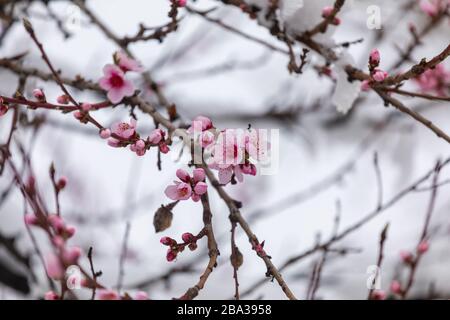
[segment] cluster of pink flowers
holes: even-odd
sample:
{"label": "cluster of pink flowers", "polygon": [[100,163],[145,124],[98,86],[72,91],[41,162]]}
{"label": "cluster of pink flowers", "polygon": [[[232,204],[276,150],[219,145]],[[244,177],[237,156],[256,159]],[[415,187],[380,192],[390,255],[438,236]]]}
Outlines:
{"label": "cluster of pink flowers", "polygon": [[192,178],[184,169],[177,169],[176,174],[180,181],[174,181],[174,185],[171,185],[166,188],[165,193],[169,198],[176,201],[179,200],[188,200],[190,197],[195,202],[199,201],[201,196],[207,192],[207,184],[203,181],[205,181],[205,171],[201,168],[197,168],[193,170],[193,174]]}
{"label": "cluster of pink flowers", "polygon": [[182,243],[177,243],[177,241],[169,237],[165,236],[160,239],[160,243],[164,245],[169,247],[167,251],[166,259],[170,262],[176,260],[178,253],[183,252],[186,246],[192,251],[197,250],[197,242],[199,237],[195,236],[191,233],[186,232],[182,236]]}
{"label": "cluster of pink flowers", "polygon": [[108,139],[108,145],[116,148],[130,146],[130,150],[139,156],[143,156],[150,147],[158,147],[160,152],[167,154],[170,150],[165,140],[166,133],[161,128],[154,129],[146,139],[141,139],[136,130],[137,126],[137,122],[135,119],[131,119],[129,123],[123,122],[119,122],[112,125],[110,129],[102,129],[99,136],[103,139]]}
{"label": "cluster of pink flowers", "polygon": [[[329,17],[333,11],[335,9],[331,6],[327,6],[322,9],[322,17],[325,18]],[[341,21],[338,17],[334,17],[333,21],[331,23],[334,25],[338,25],[342,22]]]}
{"label": "cluster of pink flowers", "polygon": [[116,52],[114,55],[114,64],[106,64],[103,69],[104,76],[99,81],[99,86],[107,92],[107,97],[112,103],[117,104],[121,102],[125,97],[129,97],[133,95],[135,91],[135,87],[133,83],[125,77],[127,72],[142,72],[143,68],[141,64],[127,55],[123,52]]}
{"label": "cluster of pink flowers", "polygon": [[361,89],[364,91],[368,91],[371,87],[375,83],[384,81],[388,76],[388,73],[378,68],[380,63],[380,54],[378,50],[377,49],[373,49],[370,54],[369,59],[369,69],[371,77],[371,79],[369,80],[364,80],[361,85]]}
{"label": "cluster of pink flowers", "polygon": [[426,71],[416,78],[415,79],[416,83],[419,85],[420,89],[424,92],[433,92],[442,97],[447,96],[450,92],[450,71],[445,69],[444,65],[441,63],[434,68]]}
{"label": "cluster of pink flowers", "polygon": [[420,7],[422,11],[431,17],[435,17],[444,12],[445,12],[450,5],[450,0],[421,0],[420,3]]}
{"label": "cluster of pink flowers", "polygon": [[256,166],[250,162],[250,159],[258,160],[265,151],[261,151],[266,147],[258,134],[258,130],[248,130],[243,132],[233,129],[226,129],[219,133],[217,140],[212,151],[212,157],[208,164],[210,168],[218,170],[219,183],[225,185],[230,182],[235,183],[235,177],[239,182],[243,182],[243,175],[251,175],[255,176],[257,172]]}

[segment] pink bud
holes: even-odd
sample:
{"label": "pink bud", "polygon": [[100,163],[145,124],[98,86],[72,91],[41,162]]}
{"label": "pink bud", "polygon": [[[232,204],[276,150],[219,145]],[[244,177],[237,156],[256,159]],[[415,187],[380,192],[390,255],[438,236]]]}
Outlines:
{"label": "pink bud", "polygon": [[135,144],[137,150],[143,150],[145,147],[146,146],[144,141],[142,140],[138,140]]}
{"label": "pink bud", "polygon": [[41,100],[45,99],[45,96],[42,90],[40,89],[34,89],[33,91],[33,95],[36,99]]}
{"label": "pink bud", "polygon": [[207,191],[207,184],[204,182],[199,182],[195,185],[194,190],[194,192],[198,195],[202,195],[206,193]]}
{"label": "pink bud", "polygon": [[361,86],[361,90],[364,91],[369,91],[371,87],[370,88],[370,84],[369,80],[364,80],[363,82],[362,80]]}
{"label": "pink bud", "polygon": [[402,290],[400,282],[396,280],[392,281],[392,282],[390,286],[391,292],[395,293],[396,294],[401,294]]}
{"label": "pink bud", "polygon": [[38,218],[33,214],[27,214],[24,216],[24,220],[25,222],[28,226],[37,225],[38,223]]}
{"label": "pink bud", "polygon": [[423,254],[428,251],[429,247],[429,245],[428,241],[424,240],[418,245],[417,250],[420,254]]}
{"label": "pink bud", "polygon": [[120,146],[120,141],[114,138],[109,138],[107,142],[109,146],[116,148]]}
{"label": "pink bud", "polygon": [[413,257],[412,253],[408,251],[401,251],[400,254],[400,256],[403,262],[406,263],[410,263],[412,261]]}
{"label": "pink bud", "polygon": [[119,300],[120,298],[119,294],[116,291],[108,289],[101,289],[97,291],[97,298],[100,300]]}
{"label": "pink bud", "polygon": [[58,300],[59,298],[59,297],[56,293],[52,291],[49,291],[45,293],[44,299],[47,300]]}
{"label": "pink bud", "polygon": [[192,127],[196,128],[198,123],[202,124],[201,125],[201,130],[204,131],[211,129],[213,126],[212,120],[207,117],[203,116],[198,116],[193,120]]}
{"label": "pink bud", "polygon": [[57,98],[57,102],[60,104],[64,104],[64,105],[69,103],[69,97],[66,95],[62,95],[58,97]]}
{"label": "pink bud", "polygon": [[170,249],[168,249],[166,257],[167,261],[170,262],[176,259],[177,255],[178,254],[174,251]]}
{"label": "pink bud", "polygon": [[64,176],[62,177],[58,180],[57,185],[58,189],[64,189],[67,184],[68,180],[67,177]]}
{"label": "pink bud", "polygon": [[193,176],[194,182],[198,182],[206,180],[205,179],[205,172],[203,168],[197,168],[193,170]]}
{"label": "pink bud", "polygon": [[196,241],[196,240],[195,236],[191,233],[187,232],[188,233],[183,233],[182,235],[182,239],[184,242],[185,243],[190,243],[194,241]]}
{"label": "pink bud", "polygon": [[156,129],[152,131],[148,138],[148,141],[152,144],[159,144],[162,140],[165,134],[164,133],[161,129]]}
{"label": "pink bud", "polygon": [[165,237],[167,236],[160,238],[160,243],[164,245],[169,246],[175,244],[176,242],[175,240],[169,237]]}
{"label": "pink bud", "polygon": [[377,69],[373,74],[372,76],[375,81],[380,82],[384,81],[388,75],[387,72]]}
{"label": "pink bud", "polygon": [[1,104],[0,105],[0,117],[4,115],[8,112],[9,109],[7,105]]}
{"label": "pink bud", "polygon": [[333,12],[334,8],[331,6],[327,6],[322,9],[322,17],[326,18],[327,17]]}
{"label": "pink bud", "polygon": [[63,254],[64,260],[67,264],[75,264],[77,263],[79,258],[81,255],[81,248],[80,248],[76,246],[72,246],[74,247],[67,248],[64,252]]}
{"label": "pink bud", "polygon": [[68,238],[71,238],[76,232],[76,228],[73,226],[67,226],[65,229],[66,234]]}
{"label": "pink bud", "polygon": [[64,222],[61,217],[55,214],[51,214],[53,215],[49,215],[47,219],[50,224],[57,232],[61,232],[64,228]]}
{"label": "pink bud", "polygon": [[386,293],[384,291],[380,290],[377,290],[372,293],[372,299],[377,300],[385,300],[386,298]]}
{"label": "pink bud", "polygon": [[255,165],[251,164],[245,164],[240,166],[242,173],[249,175],[251,175],[255,176],[257,172],[257,169]]}
{"label": "pink bud", "polygon": [[187,0],[177,0],[178,4],[178,6],[183,7],[185,7],[187,2]]}
{"label": "pink bud", "polygon": [[55,236],[52,238],[52,242],[56,247],[61,248],[63,247],[65,243],[64,239],[60,236]]}
{"label": "pink bud", "polygon": [[76,118],[74,119],[81,120],[83,118],[83,114],[79,111],[75,111],[73,114],[73,116]]}
{"label": "pink bud", "polygon": [[166,154],[170,151],[170,150],[166,143],[160,143],[159,145],[159,149],[161,153]]}
{"label": "pink bud", "polygon": [[369,62],[371,65],[378,66],[378,65],[380,62],[380,54],[378,50],[377,49],[373,49],[370,54]]}
{"label": "pink bud", "polygon": [[51,253],[46,256],[45,262],[46,268],[46,269],[48,276],[53,279],[58,280],[62,279],[64,275],[64,270],[62,265],[58,257],[52,253]]}
{"label": "pink bud", "polygon": [[181,181],[185,182],[189,182],[190,181],[190,177],[188,173],[184,170],[183,169],[179,169],[176,171],[176,175]]}
{"label": "pink bud", "polygon": [[92,105],[88,103],[82,103],[81,108],[84,112],[88,112],[92,109]]}
{"label": "pink bud", "polygon": [[111,136],[111,132],[110,129],[102,129],[100,132],[100,137],[103,139],[107,139]]}
{"label": "pink bud", "polygon": [[148,295],[147,293],[143,291],[140,291],[136,293],[134,297],[135,300],[148,300],[149,298],[148,299]]}

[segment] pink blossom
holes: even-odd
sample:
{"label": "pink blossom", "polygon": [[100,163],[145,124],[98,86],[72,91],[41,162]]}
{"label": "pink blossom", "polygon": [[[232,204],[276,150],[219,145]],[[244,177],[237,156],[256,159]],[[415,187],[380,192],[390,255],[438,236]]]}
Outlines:
{"label": "pink blossom", "polygon": [[111,130],[109,129],[102,129],[100,132],[100,137],[103,139],[108,139],[111,135]]}
{"label": "pink blossom", "polygon": [[97,296],[98,300],[120,300],[120,296],[119,295],[116,291],[109,289],[101,289],[97,291]]}
{"label": "pink blossom", "polygon": [[381,82],[385,80],[388,75],[388,73],[382,70],[376,69],[372,75],[373,79],[378,82]]}
{"label": "pink blossom", "polygon": [[4,115],[8,112],[9,109],[8,106],[0,102],[0,117]]}
{"label": "pink blossom", "polygon": [[64,269],[58,257],[52,253],[51,253],[46,256],[45,262],[46,268],[46,269],[48,276],[53,279],[58,280],[62,279],[64,276]]}
{"label": "pink blossom", "polygon": [[148,300],[149,298],[147,293],[143,291],[138,291],[134,296],[134,300]]}
{"label": "pink blossom", "polygon": [[104,76],[99,81],[100,87],[105,90],[108,91],[107,96],[110,101],[115,104],[120,103],[124,97],[128,97],[134,95],[135,88],[132,82],[126,79],[123,71],[117,65],[107,64],[103,70]]}
{"label": "pink blossom", "polygon": [[59,297],[56,293],[52,291],[49,291],[45,293],[44,298],[46,300],[58,300],[59,298]]}
{"label": "pink blossom", "polygon": [[116,63],[124,73],[129,72],[127,71],[142,72],[143,68],[141,64],[137,61],[129,57],[126,53],[122,51],[119,51],[114,54],[114,59]]}
{"label": "pink blossom", "polygon": [[201,168],[195,168],[193,174],[192,178],[187,171],[180,169],[177,170],[176,174],[180,181],[175,181],[173,185],[168,186],[165,191],[165,193],[170,199],[175,200],[186,200],[191,197],[194,202],[199,201],[201,196],[207,192],[207,185],[204,181],[205,177],[205,171]]}
{"label": "pink blossom", "polygon": [[197,129],[197,126],[201,131],[205,131],[210,129],[214,127],[213,126],[212,120],[207,117],[203,116],[197,116],[192,122],[191,128]]}
{"label": "pink blossom", "polygon": [[444,97],[449,93],[450,81],[450,71],[447,71],[442,63],[437,65],[434,69],[430,69],[421,74],[419,77],[415,78],[416,84],[417,82],[422,92],[434,92],[438,95]]}
{"label": "pink blossom", "polygon": [[57,102],[60,104],[64,104],[64,105],[68,104],[70,100],[68,96],[64,94],[65,95],[58,96],[57,98]]}
{"label": "pink blossom", "polygon": [[131,119],[129,123],[121,122],[113,124],[111,128],[112,135],[113,134],[124,139],[128,139],[132,137],[135,133],[136,131],[136,127],[137,123],[135,119]]}
{"label": "pink blossom", "polygon": [[429,247],[429,242],[426,240],[422,240],[424,241],[420,242],[417,248],[418,253],[423,254],[428,251]]}
{"label": "pink blossom", "polygon": [[420,3],[420,7],[423,12],[427,14],[431,17],[433,17],[437,16],[441,12],[447,8],[445,7],[449,4],[448,0],[421,0]]}
{"label": "pink blossom", "polygon": [[190,184],[182,182],[177,182],[176,180],[175,185],[168,186],[167,189],[166,187],[165,193],[170,199],[175,200],[186,200],[190,198],[192,194],[192,189]]}
{"label": "pink blossom", "polygon": [[396,294],[401,294],[402,290],[400,282],[397,280],[393,280],[390,286],[391,293],[392,292]]}

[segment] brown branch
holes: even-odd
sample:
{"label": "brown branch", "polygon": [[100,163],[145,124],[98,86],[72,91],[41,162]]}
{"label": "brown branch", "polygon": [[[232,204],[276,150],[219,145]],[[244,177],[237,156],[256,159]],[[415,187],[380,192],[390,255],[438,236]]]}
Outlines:
{"label": "brown branch", "polygon": [[[219,195],[229,208],[230,214],[230,218],[236,221],[241,227],[247,235],[252,248],[256,248],[262,245],[261,244],[256,236],[252,231],[246,220],[242,216],[235,200],[231,198],[217,180],[214,175],[209,168],[205,165],[203,165],[203,169],[204,169],[207,176],[212,185],[216,190]],[[264,253],[258,253],[258,255],[264,262],[267,268],[267,276],[271,275],[276,279],[282,290],[289,299],[295,300],[296,298],[282,277],[279,271],[272,262],[270,257]]]}
{"label": "brown branch", "polygon": [[179,299],[184,300],[191,300],[195,298],[204,287],[207,280],[213,270],[217,265],[217,259],[220,253],[219,252],[215,238],[212,225],[212,213],[210,207],[208,195],[207,193],[201,196],[201,200],[203,208],[203,214],[204,232],[206,233],[208,244],[209,261],[204,271],[196,285],[188,289],[184,295]]}

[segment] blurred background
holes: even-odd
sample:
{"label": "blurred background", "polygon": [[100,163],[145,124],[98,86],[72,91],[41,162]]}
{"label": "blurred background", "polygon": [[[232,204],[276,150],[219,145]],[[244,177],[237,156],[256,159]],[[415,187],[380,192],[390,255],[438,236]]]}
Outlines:
{"label": "blurred background", "polygon": [[[313,246],[320,239],[327,239],[333,231],[336,213],[340,212],[340,231],[377,208],[378,191],[374,157],[376,152],[382,178],[384,199],[389,199],[431,169],[437,160],[449,156],[449,146],[426,128],[392,108],[385,108],[380,98],[371,92],[361,93],[352,110],[346,115],[339,114],[330,100],[335,84],[329,77],[319,75],[315,66],[323,65],[321,58],[311,52],[303,74],[290,74],[287,69],[288,56],[246,39],[182,9],[180,27],[161,42],[151,41],[132,44],[130,48],[163,89],[169,100],[176,104],[182,120],[187,123],[197,115],[209,116],[218,128],[263,128],[280,130],[280,166],[276,175],[247,177],[243,183],[226,187],[232,196],[243,203],[242,211],[277,266]],[[82,125],[69,114],[21,109],[28,123],[38,118],[46,121],[36,130],[32,125],[21,125],[13,137],[29,150],[37,181],[49,207],[55,202],[47,170],[53,161],[58,174],[68,176],[68,186],[61,195],[61,210],[65,219],[79,229],[71,243],[79,245],[85,252],[94,247],[96,269],[103,270],[101,281],[113,288],[118,284],[120,259],[127,222],[130,226],[124,265],[123,289],[131,292],[143,288],[152,299],[169,299],[179,296],[196,282],[206,263],[206,241],[200,241],[196,252],[183,252],[174,263],[165,261],[166,248],[158,242],[163,234],[178,239],[185,232],[197,233],[202,227],[201,204],[186,200],[175,208],[172,227],[158,235],[153,229],[153,214],[161,205],[169,202],[164,192],[180,166],[170,154],[162,157],[162,171],[158,171],[156,152],[148,152],[143,158],[125,150],[110,148],[92,127]],[[388,291],[390,282],[400,272],[400,250],[413,250],[420,236],[430,196],[430,192],[415,192],[408,195],[369,223],[335,244],[335,248],[348,248],[348,254],[330,254],[322,271],[322,277],[316,299],[366,299],[368,267],[377,263],[379,235],[386,223],[390,223],[381,273],[381,289]],[[16,1],[15,15],[29,18],[53,63],[66,77],[79,75],[97,82],[104,66],[118,48],[71,1],[50,1],[48,6],[39,1]],[[329,37],[335,44],[364,39],[346,48],[359,68],[366,70],[370,49],[377,47],[381,53],[381,68],[388,70],[399,60],[399,49],[407,48],[412,40],[407,26],[412,23],[420,30],[429,20],[415,1],[350,1],[340,15],[342,22]],[[41,297],[49,289],[44,272],[23,223],[24,199],[17,188],[9,188],[13,174],[7,168],[0,178],[0,267],[16,272],[15,286],[0,281],[0,299],[33,299]],[[448,298],[450,294],[450,231],[448,185],[439,189],[431,224],[430,250],[420,263],[411,297],[427,297],[431,288],[434,295]],[[85,3],[119,37],[136,34],[139,22],[151,27],[167,24],[170,3],[166,0],[96,0]],[[230,247],[228,209],[214,192],[210,192],[213,220],[220,251],[219,262],[198,299],[230,299],[234,294],[233,271],[229,261]],[[189,4],[196,9],[218,8],[210,16],[284,50],[285,44],[276,40],[267,29],[237,10],[218,1],[200,0]],[[1,57],[10,57],[26,52],[23,65],[47,71],[38,51],[21,24],[2,20]],[[265,276],[266,268],[252,250],[242,229],[237,228],[237,243],[244,256],[244,263],[239,270],[240,289],[244,291]],[[298,298],[305,298],[313,267],[322,257],[320,252],[289,266],[281,273]],[[434,56],[450,43],[448,16],[425,36],[412,54],[414,61]],[[449,103],[401,97],[408,107],[417,109],[446,132],[450,132]],[[284,295],[276,283],[269,280],[245,297],[251,299],[283,299]],[[96,112],[96,118],[107,125],[129,119],[129,108],[118,107]],[[44,88],[48,101],[54,101],[61,91],[52,83],[29,77],[24,93],[28,98],[35,87]],[[0,67],[0,94],[10,96],[17,90],[17,76]],[[369,5],[380,6],[382,29],[369,30],[366,25]],[[139,134],[147,134],[155,127],[150,117],[137,110]],[[11,121],[10,112],[0,119],[0,143],[6,142]],[[86,91],[71,90],[78,100],[97,102],[105,98]],[[35,231],[36,239],[44,252],[49,245],[44,233]],[[29,260],[30,270],[7,248],[11,246]],[[311,25],[319,22],[322,5],[334,2],[323,0]],[[144,96],[151,101],[157,100],[151,90],[142,88]],[[13,144],[13,160],[20,164],[17,149]],[[445,168],[439,178],[444,181],[450,174]],[[419,90],[412,80],[405,88]],[[174,268],[180,268],[168,277],[160,277]],[[397,70],[404,70],[413,63],[407,61]],[[88,259],[82,259],[81,264],[88,267]],[[134,82],[143,85],[137,74]]]}

